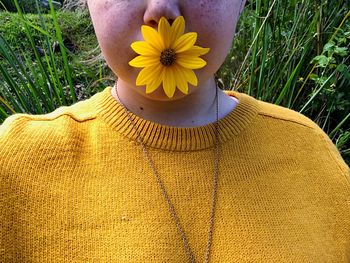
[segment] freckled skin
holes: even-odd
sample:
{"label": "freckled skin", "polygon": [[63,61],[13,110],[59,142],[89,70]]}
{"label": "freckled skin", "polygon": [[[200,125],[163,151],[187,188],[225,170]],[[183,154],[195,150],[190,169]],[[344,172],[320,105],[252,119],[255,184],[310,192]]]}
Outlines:
{"label": "freckled skin", "polygon": [[[246,0],[126,0],[88,0],[88,5],[97,38],[103,54],[109,66],[118,77],[117,85],[119,94],[123,95],[125,104],[129,103],[130,107],[134,104],[135,112],[142,105],[145,113],[149,108],[149,115],[153,111],[166,108],[169,113],[188,104],[192,100],[191,109],[203,107],[206,103],[211,105],[215,86],[213,79],[214,74],[223,62],[231,45],[240,10],[244,5]],[[180,15],[184,16],[186,23],[185,32],[198,32],[198,38],[196,44],[203,47],[208,47],[212,50],[207,54],[201,57],[208,62],[206,67],[194,71],[198,78],[198,87],[189,86],[189,94],[185,95],[177,89],[172,99],[167,98],[161,86],[154,93],[145,94],[145,87],[137,87],[135,82],[140,69],[129,66],[128,62],[138,55],[129,47],[133,41],[143,41],[141,26],[145,24],[156,28],[160,17],[164,16],[171,21]],[[133,101],[129,98],[133,96]]]}

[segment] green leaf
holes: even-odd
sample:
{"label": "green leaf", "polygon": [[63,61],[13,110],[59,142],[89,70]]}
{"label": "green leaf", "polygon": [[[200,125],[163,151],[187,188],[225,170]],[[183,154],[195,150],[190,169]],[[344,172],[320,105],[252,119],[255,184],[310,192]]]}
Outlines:
{"label": "green leaf", "polygon": [[328,57],[327,57],[324,55],[319,55],[315,57],[314,57],[311,62],[312,63],[314,63],[318,66],[316,67],[320,67],[324,68],[328,65],[329,61]]}
{"label": "green leaf", "polygon": [[329,42],[326,44],[325,45],[323,49],[323,52],[332,52],[334,49],[335,43],[333,42]]}
{"label": "green leaf", "polygon": [[310,77],[311,80],[316,80],[320,77],[316,74],[311,74]]}
{"label": "green leaf", "polygon": [[345,47],[339,47],[337,46],[334,51],[334,53],[338,55],[344,57],[345,55],[346,57],[348,53],[348,49]]}
{"label": "green leaf", "polygon": [[339,64],[336,69],[338,72],[342,73],[347,80],[350,80],[350,73],[347,66],[344,64]]}
{"label": "green leaf", "polygon": [[348,40],[344,37],[342,37],[338,39],[338,44],[343,44],[344,42],[344,45],[347,41]]}

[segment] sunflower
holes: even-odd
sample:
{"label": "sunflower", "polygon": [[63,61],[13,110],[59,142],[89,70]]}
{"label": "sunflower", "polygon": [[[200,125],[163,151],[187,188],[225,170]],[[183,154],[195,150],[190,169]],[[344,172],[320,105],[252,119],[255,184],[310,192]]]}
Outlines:
{"label": "sunflower", "polygon": [[167,19],[163,17],[159,20],[158,31],[151,27],[144,24],[141,28],[142,35],[145,41],[137,41],[131,44],[131,48],[140,55],[130,61],[129,65],[138,68],[143,68],[139,73],[136,80],[136,85],[141,86],[146,85],[146,93],[152,93],[162,84],[165,94],[170,98],[172,98],[177,87],[183,94],[188,94],[188,83],[194,86],[198,86],[198,80],[193,70],[202,68],[206,65],[206,61],[198,57],[209,52],[210,48],[203,48],[195,45],[197,38],[197,33],[191,32],[184,34],[185,28],[185,21],[183,17],[179,16],[175,20],[171,26]]}

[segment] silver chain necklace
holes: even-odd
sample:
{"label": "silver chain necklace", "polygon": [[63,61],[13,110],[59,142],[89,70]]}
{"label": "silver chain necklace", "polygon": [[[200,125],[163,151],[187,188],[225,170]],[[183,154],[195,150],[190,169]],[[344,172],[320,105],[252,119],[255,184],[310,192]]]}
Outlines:
{"label": "silver chain necklace", "polygon": [[[114,87],[119,101],[128,117],[132,125],[136,132],[139,141],[142,147],[146,157],[152,169],[158,183],[162,193],[168,204],[170,212],[174,220],[182,238],[190,263],[196,263],[194,255],[190,247],[188,240],[185,235],[184,231],[180,223],[180,221],[171,202],[163,184],[155,167],[154,163],[150,157],[138,130],[137,129],[135,124],[130,115],[131,113],[127,108],[122,102],[118,94],[117,87],[116,84]],[[219,139],[218,106],[218,87],[216,87],[216,120],[215,124],[216,138],[215,157],[214,164],[214,186],[212,196],[212,206],[210,220],[210,227],[209,229],[207,246],[205,256],[205,263],[208,263],[210,255],[211,249],[213,230],[214,222],[215,218],[215,214],[217,191],[218,165],[219,167]]]}

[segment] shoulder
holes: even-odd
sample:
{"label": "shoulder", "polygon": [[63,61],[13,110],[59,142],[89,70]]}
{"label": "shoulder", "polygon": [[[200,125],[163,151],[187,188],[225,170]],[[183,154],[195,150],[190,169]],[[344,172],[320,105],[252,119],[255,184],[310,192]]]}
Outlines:
{"label": "shoulder", "polygon": [[274,123],[273,127],[278,127],[279,131],[283,134],[289,133],[299,138],[305,138],[305,144],[316,151],[321,154],[327,155],[329,159],[334,161],[334,164],[346,178],[348,181],[350,187],[350,171],[349,167],[345,162],[336,146],[329,137],[320,127],[320,126],[308,117],[292,109],[266,102],[258,100],[259,108],[258,116],[263,122]]}
{"label": "shoulder", "polygon": [[8,117],[0,126],[0,142],[6,139],[9,139],[16,134],[25,134],[30,136],[37,132],[48,132],[50,128],[58,128],[64,124],[80,122],[85,122],[96,118],[96,114],[93,109],[88,100],[78,102],[70,106],[63,106],[58,108],[50,113],[38,115],[34,115],[22,113],[17,113]]}
{"label": "shoulder", "polygon": [[288,108],[263,101],[247,94],[236,91],[226,91],[229,95],[233,95],[243,101],[245,105],[249,104],[249,108],[254,108],[256,113],[248,128],[244,134],[244,140],[249,142],[245,148],[251,153],[252,151],[251,144],[255,147],[252,159],[263,155],[263,158],[269,157],[272,163],[279,163],[279,166],[291,169],[289,164],[293,164],[300,168],[304,169],[304,173],[317,173],[321,176],[327,175],[330,180],[337,180],[346,186],[347,192],[350,193],[350,170],[336,146],[325,132],[321,129],[319,125],[303,114]]}
{"label": "shoulder", "polygon": [[80,136],[86,129],[84,125],[77,125],[87,123],[95,119],[96,114],[89,100],[78,102],[70,106],[63,106],[48,114],[34,115],[19,113],[9,116],[0,126],[0,167],[5,164],[1,162],[17,159],[29,158],[31,156],[49,153],[54,149],[58,150],[63,145],[73,145],[74,141],[78,141]]}
{"label": "shoulder", "polygon": [[306,116],[292,109],[291,109],[271,103],[263,101],[250,95],[241,92],[229,90],[224,90],[225,94],[231,96],[231,97],[239,99],[238,106],[242,101],[245,108],[243,111],[245,112],[249,109],[254,109],[254,116],[256,112],[261,121],[262,120],[278,123],[281,125],[289,123],[290,124],[295,124],[295,126],[301,126],[306,127],[312,129],[319,129],[318,125]]}
{"label": "shoulder", "polygon": [[262,100],[257,100],[259,104],[259,110],[258,114],[263,118],[268,119],[279,121],[282,123],[285,122],[293,123],[297,126],[302,126],[307,127],[313,130],[318,130],[319,132],[320,127],[312,120],[308,117],[292,109],[291,109],[281,106],[267,102],[261,101]]}

